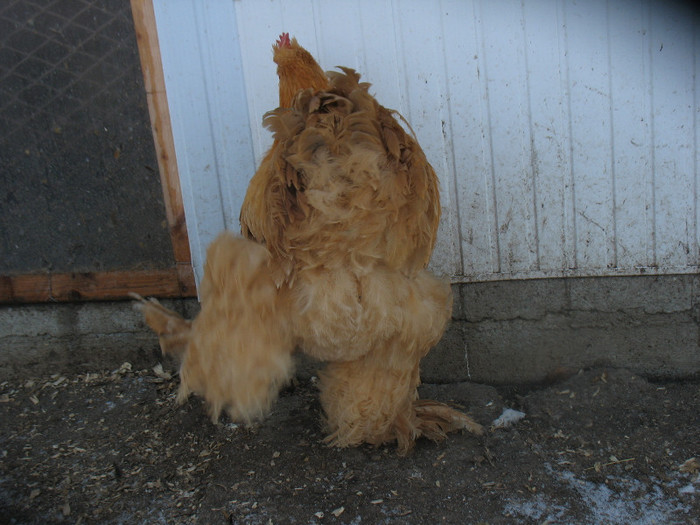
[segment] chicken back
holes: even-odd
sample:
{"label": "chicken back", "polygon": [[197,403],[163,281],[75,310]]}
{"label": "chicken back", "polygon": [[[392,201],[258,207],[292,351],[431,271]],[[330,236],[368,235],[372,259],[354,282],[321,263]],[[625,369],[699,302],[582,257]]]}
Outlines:
{"label": "chicken back", "polygon": [[264,124],[274,132],[275,142],[252,181],[241,211],[241,222],[244,235],[266,244],[276,256],[293,261],[296,268],[322,266],[328,268],[351,266],[360,274],[379,265],[412,276],[427,265],[434,246],[440,214],[440,207],[437,177],[417,142],[403,130],[390,111],[379,104],[368,92],[369,84],[359,82],[359,75],[351,69],[342,68],[343,73],[329,72],[330,88],[325,91],[301,90],[293,100],[291,108],[280,108],[265,115]]}

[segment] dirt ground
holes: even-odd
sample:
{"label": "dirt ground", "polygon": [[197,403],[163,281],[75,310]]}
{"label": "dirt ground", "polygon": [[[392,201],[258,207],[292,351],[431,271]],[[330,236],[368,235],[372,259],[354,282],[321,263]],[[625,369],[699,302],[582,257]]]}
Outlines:
{"label": "dirt ground", "polygon": [[[0,384],[0,523],[265,523],[405,523],[409,524],[458,523],[700,523],[700,381],[651,382],[620,369],[596,369],[579,372],[553,384],[526,389],[500,388],[474,384],[424,385],[422,395],[459,405],[491,430],[483,438],[457,433],[441,444],[421,441],[408,457],[397,457],[393,446],[339,450],[324,446],[320,410],[313,379],[285,388],[270,417],[251,430],[224,421],[215,426],[209,420],[199,397],[178,408],[174,401],[178,381],[160,368],[134,371],[127,362],[118,370],[103,373],[16,380]],[[505,426],[493,426],[506,407],[524,412],[524,418]]]}

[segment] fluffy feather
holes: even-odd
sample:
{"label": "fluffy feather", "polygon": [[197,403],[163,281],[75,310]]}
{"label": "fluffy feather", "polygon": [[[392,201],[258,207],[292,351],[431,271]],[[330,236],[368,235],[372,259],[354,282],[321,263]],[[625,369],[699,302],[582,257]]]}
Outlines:
{"label": "fluffy feather", "polygon": [[281,259],[294,260],[297,268],[317,266],[338,267],[349,264],[370,269],[378,263],[411,276],[427,265],[434,246],[440,215],[439,195],[437,178],[418,143],[402,129],[390,111],[379,104],[368,92],[368,84],[359,84],[359,74],[344,67],[342,73],[329,73],[330,87],[328,91],[301,90],[294,98],[291,109],[282,107],[267,114],[264,123],[274,134],[275,141],[251,183],[242,208],[241,219],[244,235],[266,244],[272,253]]}
{"label": "fluffy feather", "polygon": [[149,326],[157,332],[161,329],[169,331],[166,335],[179,343],[174,347],[161,337],[161,346],[165,354],[179,351],[184,342],[185,349],[181,364],[178,402],[183,403],[193,391],[207,399],[212,420],[217,421],[222,410],[226,410],[232,420],[250,423],[261,418],[267,413],[279,390],[291,377],[293,370],[292,354],[294,347],[291,330],[280,304],[284,299],[275,285],[269,252],[259,244],[224,232],[208,248],[204,276],[200,287],[201,311],[193,322],[185,321],[176,313],[166,309],[155,301],[140,300],[138,308],[142,310]]}
{"label": "fluffy feather", "polygon": [[451,285],[426,271],[434,245],[441,213],[437,178],[418,143],[397,121],[394,112],[378,104],[354,70],[346,68],[324,74],[311,55],[285,33],[273,48],[280,78],[280,107],[264,116],[264,125],[274,134],[274,142],[250,183],[241,211],[242,240],[225,233],[210,248],[201,289],[202,311],[191,325],[180,318],[170,319],[157,303],[142,302],[147,321],[159,335],[164,351],[183,348],[181,399],[194,390],[209,400],[214,420],[224,407],[235,420],[250,421],[264,414],[291,373],[291,352],[296,348],[328,363],[320,378],[321,401],[325,412],[329,443],[341,447],[397,441],[399,453],[406,453],[420,435],[437,441],[456,428],[481,434],[481,427],[467,416],[438,402],[417,399],[420,360],[442,336],[452,310]]}

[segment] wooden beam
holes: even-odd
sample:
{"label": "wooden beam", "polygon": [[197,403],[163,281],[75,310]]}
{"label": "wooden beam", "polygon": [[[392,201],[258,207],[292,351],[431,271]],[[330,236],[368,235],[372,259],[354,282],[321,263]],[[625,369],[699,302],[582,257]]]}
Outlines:
{"label": "wooden beam", "polygon": [[196,295],[196,291],[192,269],[189,264],[180,264],[173,268],[152,270],[140,270],[54,274],[30,274],[11,276],[0,276],[0,303],[68,302],[72,301],[125,299],[130,291],[146,296],[169,297],[191,297]]}

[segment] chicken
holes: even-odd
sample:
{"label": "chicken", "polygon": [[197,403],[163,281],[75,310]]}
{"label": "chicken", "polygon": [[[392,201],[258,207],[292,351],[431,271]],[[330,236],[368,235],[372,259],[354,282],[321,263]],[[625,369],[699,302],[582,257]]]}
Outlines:
{"label": "chicken", "polygon": [[210,245],[201,290],[202,311],[191,324],[153,301],[139,300],[148,324],[158,333],[164,353],[182,353],[180,401],[194,391],[207,398],[214,421],[225,408],[233,420],[251,422],[265,415],[281,386],[292,376],[292,354],[297,349],[327,363],[320,375],[319,388],[330,444],[341,447],[396,442],[400,454],[408,453],[419,436],[441,441],[449,431],[464,429],[480,435],[483,428],[466,415],[439,402],[418,399],[419,362],[441,338],[452,312],[451,286],[426,270],[435,242],[440,214],[438,179],[417,142],[398,123],[393,112],[380,105],[369,93],[369,87],[352,68],[324,73],[307,51],[285,33],[272,49],[278,67],[280,107],[264,116],[264,124],[274,133],[274,142],[251,181],[240,214],[243,239],[224,232]]}

